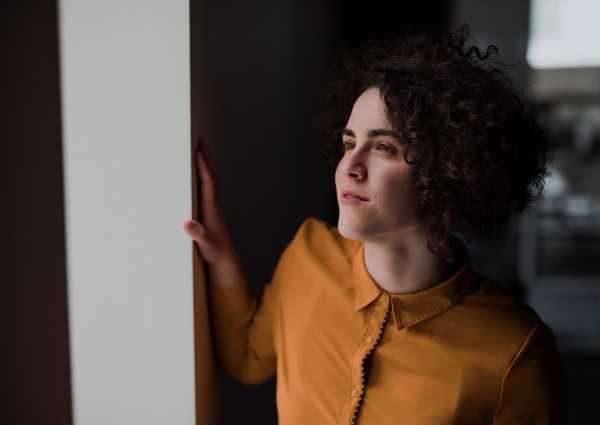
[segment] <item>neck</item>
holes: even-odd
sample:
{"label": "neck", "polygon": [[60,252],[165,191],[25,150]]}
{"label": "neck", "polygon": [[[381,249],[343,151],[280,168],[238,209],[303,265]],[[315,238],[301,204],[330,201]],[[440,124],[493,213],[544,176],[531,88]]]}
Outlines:
{"label": "neck", "polygon": [[428,250],[426,237],[420,229],[415,229],[404,234],[383,240],[365,242],[364,257],[366,267],[373,280],[381,289],[390,294],[409,294],[423,291],[439,284],[447,280],[457,271],[456,262],[450,264],[440,259]]}

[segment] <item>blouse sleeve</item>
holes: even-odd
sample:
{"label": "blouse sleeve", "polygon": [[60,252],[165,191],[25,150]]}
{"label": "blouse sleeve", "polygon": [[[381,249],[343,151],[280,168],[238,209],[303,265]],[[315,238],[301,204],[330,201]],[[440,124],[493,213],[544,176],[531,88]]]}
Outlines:
{"label": "blouse sleeve", "polygon": [[276,299],[273,283],[269,283],[265,287],[263,296],[259,297],[250,286],[245,275],[237,284],[229,288],[224,288],[209,287],[213,335],[218,355],[225,370],[232,376],[244,384],[249,385],[261,383],[276,374],[276,355],[273,339],[273,324]]}
{"label": "blouse sleeve", "polygon": [[540,322],[531,332],[505,374],[502,385],[500,397],[494,418],[493,425],[515,424],[532,425],[566,425],[568,417],[568,384],[565,368],[555,344],[555,336],[546,324]]}

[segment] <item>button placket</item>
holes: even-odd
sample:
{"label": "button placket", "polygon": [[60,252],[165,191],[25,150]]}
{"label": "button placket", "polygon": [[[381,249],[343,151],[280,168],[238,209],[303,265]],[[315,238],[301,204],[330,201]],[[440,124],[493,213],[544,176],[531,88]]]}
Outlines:
{"label": "button placket", "polygon": [[340,424],[354,424],[354,420],[358,411],[361,398],[364,391],[364,362],[367,357],[376,346],[381,336],[389,311],[389,302],[388,298],[385,294],[381,294],[378,298],[379,302],[374,303],[371,307],[373,311],[370,318],[365,336],[360,348],[355,354],[352,364],[352,378],[351,382],[352,390],[351,392],[352,398],[346,401],[340,420]]}

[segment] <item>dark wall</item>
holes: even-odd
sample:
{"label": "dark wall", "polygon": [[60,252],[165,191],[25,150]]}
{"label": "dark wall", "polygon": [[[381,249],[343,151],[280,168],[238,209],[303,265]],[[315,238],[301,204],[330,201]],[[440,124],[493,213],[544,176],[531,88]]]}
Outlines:
{"label": "dark wall", "polygon": [[71,424],[71,412],[66,279],[60,109],[57,9],[55,1],[21,1],[17,2],[2,2],[0,8],[0,49],[2,56],[0,71],[0,240],[2,244],[0,255],[0,274],[2,293],[0,299],[1,371],[1,422],[8,424]]}
{"label": "dark wall", "polygon": [[[455,0],[451,17],[451,26],[458,27],[465,23],[469,25],[475,43],[484,49],[491,44],[497,46],[499,58],[514,66],[505,70],[517,86],[527,91],[527,80],[528,66],[526,60],[526,53],[528,40],[530,0],[505,0],[501,2],[494,0]],[[468,246],[472,262],[476,270],[488,278],[503,285],[518,298],[523,299],[526,291],[517,277],[518,261],[518,243],[519,219],[517,218],[508,226],[493,234],[475,238]]]}
{"label": "dark wall", "polygon": [[[310,0],[259,0],[251,2],[204,0],[200,2],[199,42],[196,46],[204,59],[200,72],[204,81],[198,88],[204,112],[199,132],[210,146],[220,175],[223,206],[231,234],[252,286],[260,293],[270,280],[280,255],[306,217],[313,216],[337,225],[338,214],[333,172],[328,170],[320,156],[318,145],[311,128],[319,113],[319,104],[329,65],[341,43],[359,43],[368,39],[398,37],[413,33],[427,26],[431,29],[446,29],[449,18],[450,1],[397,2]],[[219,423],[226,424],[276,424],[275,379],[254,387],[244,387],[219,370]]]}
{"label": "dark wall", "polygon": [[529,26],[530,0],[454,0],[451,22],[452,26],[457,27],[465,23],[469,25],[473,35],[478,44],[484,47],[492,43],[498,47],[499,56],[508,63],[516,65],[510,75],[516,83],[526,89],[528,68],[526,60],[526,55],[529,33]]}
{"label": "dark wall", "polygon": [[390,1],[340,0],[338,8],[339,12],[336,18],[340,23],[340,31],[338,35],[338,40],[354,44],[363,42],[372,39],[379,39],[402,38],[408,35],[414,35],[423,31],[428,32],[436,32],[448,30],[450,22],[453,2],[449,0],[404,1],[400,0]]}
{"label": "dark wall", "polygon": [[[336,28],[334,5],[326,1],[311,1],[259,0],[254,2],[207,0],[201,2],[200,45],[204,62],[200,71],[205,82],[198,87],[201,92],[203,118],[198,131],[211,148],[220,177],[221,197],[230,232],[252,286],[261,294],[264,285],[269,282],[280,255],[304,219],[310,215],[333,222],[337,220],[337,206],[333,181],[319,161],[318,147],[312,139],[311,123],[316,114],[318,93],[327,59],[334,53]],[[216,374],[219,389],[218,424],[276,424],[275,379],[254,387],[245,387],[219,369]]]}

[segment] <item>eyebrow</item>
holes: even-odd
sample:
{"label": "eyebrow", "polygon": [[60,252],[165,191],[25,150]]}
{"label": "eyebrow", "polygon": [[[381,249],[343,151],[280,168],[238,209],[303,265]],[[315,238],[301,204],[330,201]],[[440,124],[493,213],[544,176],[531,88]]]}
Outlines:
{"label": "eyebrow", "polygon": [[[366,132],[367,138],[374,138],[380,136],[387,136],[392,137],[399,142],[401,138],[399,134],[393,130],[385,129],[373,129]],[[342,131],[342,135],[356,138],[355,133],[351,130],[345,127]]]}

